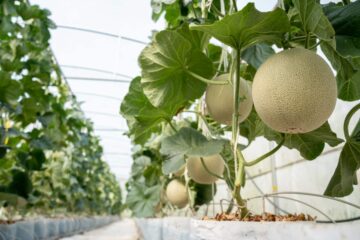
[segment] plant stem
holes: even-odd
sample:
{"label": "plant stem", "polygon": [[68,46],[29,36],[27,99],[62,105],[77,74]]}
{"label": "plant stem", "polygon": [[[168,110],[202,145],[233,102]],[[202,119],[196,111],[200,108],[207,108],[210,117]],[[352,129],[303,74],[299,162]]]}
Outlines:
{"label": "plant stem", "polygon": [[352,117],[355,113],[356,112],[360,109],[360,103],[356,105],[349,111],[349,112],[346,117],[344,123],[343,128],[346,141],[350,141],[351,138],[350,137],[349,129],[347,128],[349,128],[349,124]]}
{"label": "plant stem", "polygon": [[218,10],[214,4],[212,4],[211,7],[213,9],[214,13],[221,17],[224,17],[224,14],[221,13],[219,9]]}
{"label": "plant stem", "polygon": [[204,161],[203,157],[200,157],[200,158],[202,165],[206,171],[207,172],[211,175],[219,179],[225,180],[224,179],[224,178],[210,171],[206,165]]}
{"label": "plant stem", "polygon": [[[306,35],[304,36],[300,36],[294,37],[290,39],[291,41],[302,40],[306,39]],[[311,36],[308,38],[312,39],[310,38],[314,38],[315,40],[316,36],[309,34]]]}
{"label": "plant stem", "polygon": [[200,19],[199,18],[197,15],[196,11],[194,7],[194,2],[192,1],[191,5],[190,5],[193,11],[194,15],[196,19]]}
{"label": "plant stem", "polygon": [[237,147],[239,131],[239,116],[240,94],[240,79],[241,49],[239,48],[236,49],[235,79],[233,83],[233,90],[234,90],[233,94],[234,98],[233,103],[233,107],[232,130],[232,140],[233,154],[235,163],[238,163],[238,169],[236,169],[236,173],[235,184],[233,191],[233,196],[237,202],[238,206],[243,206],[241,210],[241,219],[249,213],[246,207],[245,202],[242,198],[240,192],[242,184],[243,186],[244,172],[244,164],[245,160],[241,152]]}
{"label": "plant stem", "polygon": [[172,123],[171,120],[167,120],[167,122],[173,130],[177,133],[178,133],[178,131]]}
{"label": "plant stem", "polygon": [[201,3],[201,7],[202,17],[203,19],[207,19],[207,12],[208,14],[206,6],[206,0],[202,0]]}
{"label": "plant stem", "polygon": [[216,136],[217,134],[217,132],[214,133],[211,128],[209,124],[206,119],[206,118],[202,113],[198,111],[187,110],[182,112],[195,113],[198,119],[198,117],[200,117],[208,129],[211,135],[212,136]]}
{"label": "plant stem", "polygon": [[314,45],[309,48],[311,50],[315,48],[319,45],[320,45],[321,41],[318,41],[318,42],[314,44]]}
{"label": "plant stem", "polygon": [[285,142],[285,138],[283,135],[281,142],[273,149],[265,154],[254,160],[249,162],[244,162],[244,165],[247,166],[251,166],[255,165],[268,157],[272,155],[281,148],[281,147],[284,143]]}
{"label": "plant stem", "polygon": [[243,184],[244,175],[245,171],[243,163],[244,161],[243,157],[240,151],[238,151],[239,154],[242,159],[242,161],[239,161],[239,167],[238,171],[236,175],[235,186],[233,192],[233,196],[237,202],[238,205],[241,206],[241,213],[240,215],[241,219],[248,215],[249,213],[249,212],[246,206],[246,201],[243,199],[242,199],[240,191]]}
{"label": "plant stem", "polygon": [[310,34],[308,33],[306,33],[305,46],[306,49],[309,49],[310,41]]}
{"label": "plant stem", "polygon": [[238,10],[236,0],[232,0],[233,6],[236,13]]}
{"label": "plant stem", "polygon": [[186,70],[186,74],[187,73],[193,77],[199,80],[208,84],[214,84],[221,85],[225,85],[229,83],[228,81],[220,81],[210,80],[203,77],[199,75],[188,70]]}
{"label": "plant stem", "polygon": [[233,208],[234,204],[234,200],[232,198],[230,202],[230,203],[225,213],[226,214],[230,214]]}

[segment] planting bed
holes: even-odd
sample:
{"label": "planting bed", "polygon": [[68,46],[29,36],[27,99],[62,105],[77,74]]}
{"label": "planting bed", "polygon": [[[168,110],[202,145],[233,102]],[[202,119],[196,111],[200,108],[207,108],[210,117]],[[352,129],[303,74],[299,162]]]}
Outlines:
{"label": "planting bed", "polygon": [[360,234],[360,221],[344,223],[329,224],[317,223],[315,221],[281,222],[250,222],[228,221],[207,221],[191,218],[172,217],[160,219],[136,219],[137,225],[143,240],[163,240],[167,239],[180,240],[217,240],[222,239],[233,240],[237,239],[248,240],[263,239],[261,240],[274,239],[290,239],[294,240],[301,239],[317,239],[348,240],[356,239]]}
{"label": "planting bed", "polygon": [[64,237],[71,236],[83,232],[89,231],[109,224],[119,219],[118,217],[108,216],[106,217],[94,217],[72,218],[57,219],[47,218],[43,218],[20,221],[10,224],[0,224],[0,240],[17,240],[21,239],[32,240],[47,240],[58,239]]}

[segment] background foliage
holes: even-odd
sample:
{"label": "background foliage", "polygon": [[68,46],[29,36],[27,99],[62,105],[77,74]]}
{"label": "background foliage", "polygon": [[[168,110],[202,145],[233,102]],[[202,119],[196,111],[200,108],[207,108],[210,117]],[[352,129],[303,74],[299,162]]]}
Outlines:
{"label": "background foliage", "polygon": [[[110,171],[108,166],[102,159],[102,149],[98,139],[94,134],[92,123],[85,117],[72,93],[64,79],[49,46],[50,29],[55,28],[55,24],[49,19],[50,12],[35,5],[30,5],[24,0],[0,0],[0,141],[0,192],[14,194],[27,200],[27,207],[44,212],[49,211],[83,212],[91,214],[110,213],[119,213],[121,205],[121,195],[120,188],[115,177]],[[7,200],[3,204],[10,204]]]}

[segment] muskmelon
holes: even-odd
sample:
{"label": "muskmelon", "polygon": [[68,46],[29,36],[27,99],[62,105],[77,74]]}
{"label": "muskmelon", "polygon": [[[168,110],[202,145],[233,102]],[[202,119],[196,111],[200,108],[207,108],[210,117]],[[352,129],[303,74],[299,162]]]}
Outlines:
{"label": "muskmelon", "polygon": [[[220,85],[211,84],[207,87],[205,99],[207,110],[210,116],[216,121],[223,124],[231,125],[232,121],[233,107],[233,88],[232,84]],[[251,94],[251,88],[247,81],[241,78],[240,85],[240,97],[241,101],[239,107],[239,123],[243,121],[248,117],[250,113],[252,108],[253,102]],[[217,81],[225,81],[229,80],[229,74],[223,74],[214,79]]]}
{"label": "muskmelon", "polygon": [[[186,165],[188,172],[189,177],[192,179],[196,182],[202,184],[211,184],[215,182],[218,178],[211,174],[206,170],[202,164],[200,157],[189,157],[187,160],[187,165]],[[210,172],[215,174],[219,176],[222,176],[224,169],[224,161],[222,157],[218,154],[209,156],[205,157],[202,157],[206,166]]]}
{"label": "muskmelon", "polygon": [[174,179],[167,185],[166,190],[166,196],[170,203],[174,204],[175,205],[179,208],[182,208],[186,206],[188,202],[188,197],[187,190],[184,184],[180,181],[176,179]]}
{"label": "muskmelon", "polygon": [[255,108],[259,116],[267,126],[277,131],[285,133],[305,133],[314,130],[318,128],[327,121],[334,109],[337,97],[337,87],[334,75],[330,67],[322,58],[312,51],[300,48],[295,48],[283,51],[268,58],[260,67],[255,75],[252,88],[252,94]]}

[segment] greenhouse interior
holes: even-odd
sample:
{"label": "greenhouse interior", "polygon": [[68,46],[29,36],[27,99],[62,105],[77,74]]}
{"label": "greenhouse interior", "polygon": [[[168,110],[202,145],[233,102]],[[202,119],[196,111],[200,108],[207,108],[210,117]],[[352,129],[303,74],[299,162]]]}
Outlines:
{"label": "greenhouse interior", "polygon": [[0,0],[0,240],[220,240],[250,240],[313,239],[352,240],[360,238],[360,0],[160,0],[76,0],[72,1],[50,0]]}

